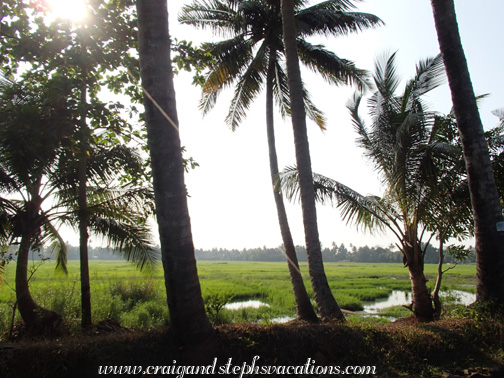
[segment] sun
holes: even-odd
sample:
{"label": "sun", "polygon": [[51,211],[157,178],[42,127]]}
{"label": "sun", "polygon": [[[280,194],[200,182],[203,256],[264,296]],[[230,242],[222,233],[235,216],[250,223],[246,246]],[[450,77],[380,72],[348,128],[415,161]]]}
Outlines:
{"label": "sun", "polygon": [[86,18],[87,12],[86,6],[84,0],[46,0],[46,2],[52,15],[56,18],[68,19],[74,22],[79,22]]}

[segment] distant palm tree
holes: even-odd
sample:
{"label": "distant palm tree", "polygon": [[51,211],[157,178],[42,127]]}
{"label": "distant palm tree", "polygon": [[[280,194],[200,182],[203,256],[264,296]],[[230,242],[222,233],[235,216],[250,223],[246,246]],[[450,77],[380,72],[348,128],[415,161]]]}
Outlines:
{"label": "distant palm tree", "polygon": [[[11,82],[1,87],[0,106],[3,115],[0,125],[0,238],[2,245],[19,244],[16,268],[16,292],[19,311],[28,328],[36,332],[57,326],[62,317],[52,311],[41,308],[31,297],[27,278],[29,250],[39,248],[49,240],[57,252],[57,268],[66,271],[66,246],[58,232],[60,224],[75,226],[78,222],[77,166],[72,146],[72,138],[76,130],[73,115],[74,110],[67,99],[72,88],[71,82],[60,77],[49,79],[38,77],[35,83],[27,79],[19,83]],[[89,188],[88,196],[91,202],[89,206],[90,226],[92,231],[109,239],[112,247],[124,253],[126,257],[143,265],[156,261],[156,254],[150,242],[149,231],[145,221],[152,208],[152,195],[149,189],[130,187],[105,186],[115,179],[124,166],[131,168],[136,166],[138,175],[141,167],[139,157],[128,148],[121,145],[111,149],[96,148],[89,157],[89,180],[100,185]]]}
{"label": "distant palm tree", "polygon": [[[416,317],[426,322],[434,319],[434,310],[424,271],[424,261],[425,249],[433,236],[437,235],[443,240],[452,236],[463,236],[470,227],[470,217],[468,213],[467,192],[464,196],[465,172],[461,163],[461,150],[452,144],[453,138],[447,138],[447,131],[443,119],[428,111],[421,97],[438,86],[444,78],[444,68],[441,55],[418,63],[415,77],[409,81],[400,97],[395,94],[400,82],[396,74],[395,53],[381,62],[376,63],[374,78],[376,90],[369,100],[370,126],[366,126],[358,111],[363,95],[356,95],[348,107],[351,113],[355,128],[359,135],[358,144],[380,173],[386,189],[383,197],[370,195],[364,196],[336,181],[318,174],[313,175],[317,200],[321,202],[332,202],[341,209],[343,218],[371,231],[388,229],[397,237],[404,264],[409,268],[413,298],[413,310]],[[282,181],[283,187],[290,197],[296,196],[299,189],[297,169],[291,168],[283,174]]]}
{"label": "distant palm tree", "polygon": [[466,164],[474,218],[475,234],[475,247],[477,258],[477,299],[501,305],[504,301],[504,233],[501,229],[504,227],[502,209],[488,150],[467,63],[460,37],[453,0],[431,0],[440,49],[445,64],[452,97],[454,112],[460,133]]}
{"label": "distant palm tree", "polygon": [[[234,94],[226,121],[234,131],[243,120],[252,101],[257,98],[262,89],[266,88],[266,118],[272,186],[279,171],[276,152],[273,115],[273,104],[275,99],[283,117],[291,113],[291,109],[286,72],[281,63],[285,55],[282,37],[282,23],[280,1],[221,1],[196,1],[184,7],[179,17],[181,22],[212,30],[217,33],[223,33],[232,37],[223,41],[214,43],[207,43],[202,46],[212,53],[215,61],[212,65],[203,87],[203,96],[200,106],[205,114],[213,108],[220,92],[236,83]],[[303,9],[304,1],[298,1],[296,5],[296,19],[303,27],[297,46],[302,62],[333,84],[349,84],[354,83],[361,87],[366,85],[366,71],[357,69],[352,62],[342,59],[322,46],[309,43],[304,38],[315,35],[341,35],[379,25],[381,21],[373,15],[348,11],[353,7],[349,1],[329,1]],[[285,249],[296,301],[298,317],[307,320],[312,320],[316,318],[301,277],[294,246],[281,194],[274,190],[274,195],[282,238]],[[322,113],[311,102],[307,91],[303,89],[303,104],[308,114],[321,128],[325,128],[325,120]]]}

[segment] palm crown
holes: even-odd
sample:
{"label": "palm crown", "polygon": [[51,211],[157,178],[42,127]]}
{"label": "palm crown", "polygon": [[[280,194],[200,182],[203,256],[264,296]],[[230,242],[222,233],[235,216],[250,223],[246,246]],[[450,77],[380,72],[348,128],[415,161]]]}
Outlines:
{"label": "palm crown", "polygon": [[[181,22],[190,24],[203,28],[209,28],[216,33],[232,37],[220,42],[208,43],[204,45],[215,57],[203,89],[203,95],[200,105],[205,114],[214,106],[217,98],[221,91],[236,82],[235,91],[226,121],[234,130],[243,119],[250,104],[261,91],[267,79],[272,81],[274,97],[283,117],[290,112],[287,76],[281,62],[284,55],[280,1],[244,1],[228,0],[196,1],[184,7],[179,18]],[[336,55],[322,46],[310,43],[304,38],[320,35],[342,35],[373,27],[383,23],[378,17],[366,13],[352,12],[353,4],[347,0],[333,0],[303,8],[307,1],[296,1],[296,18],[299,32],[298,43],[299,58],[306,66],[319,74],[327,81],[334,84],[356,84],[361,88],[367,86],[366,72],[355,67],[353,63]],[[308,115],[322,128],[325,123],[324,115],[314,106],[305,90],[305,104]]]}

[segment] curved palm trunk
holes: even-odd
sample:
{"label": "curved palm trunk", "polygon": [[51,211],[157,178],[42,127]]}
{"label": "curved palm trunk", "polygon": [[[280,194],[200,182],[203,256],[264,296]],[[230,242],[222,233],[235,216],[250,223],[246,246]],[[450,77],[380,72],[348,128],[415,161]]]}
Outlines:
{"label": "curved palm trunk", "polygon": [[306,244],[311,282],[320,314],[322,318],[344,320],[344,315],[331,292],[324,269],[319,238],[311,164],[306,124],[306,117],[303,98],[303,92],[296,41],[297,35],[294,14],[294,0],[281,0],[283,31],[291,106],[297,165],[299,173],[301,200]]}
{"label": "curved palm trunk", "polygon": [[[162,260],[164,270],[166,290],[172,328],[181,343],[194,343],[211,335],[212,329],[205,310],[198,277],[188,209],[181,146],[177,125],[178,125],[170,55],[170,41],[168,31],[167,0],[137,0],[139,50],[142,82],[144,90],[144,104],[146,112],[147,133],[152,167],[157,219],[160,237]],[[161,113],[151,99],[155,101],[166,114]],[[168,117],[173,121],[174,125],[169,122]]]}
{"label": "curved palm trunk", "polygon": [[21,316],[26,325],[27,329],[31,332],[38,334],[54,331],[60,326],[62,319],[60,315],[53,311],[41,307],[32,298],[29,288],[28,270],[29,254],[34,232],[27,232],[21,237],[16,266],[16,275],[15,279],[17,306]]}
{"label": "curved palm trunk", "polygon": [[31,238],[28,234],[21,238],[21,242],[19,246],[16,268],[16,276],[15,280],[16,288],[16,295],[19,311],[23,320],[29,328],[35,324],[37,315],[36,311],[39,307],[32,298],[29,288],[28,277],[28,268],[29,254],[31,243]]}
{"label": "curved palm trunk", "polygon": [[496,225],[503,220],[501,207],[495,182],[483,129],[458,28],[453,0],[431,0],[437,33],[440,47],[446,69],[451,92],[454,111],[461,137],[473,210],[475,230],[475,246],[477,257],[477,299],[485,301],[492,301],[498,304],[504,303],[504,232],[498,231]]}
{"label": "curved palm trunk", "polygon": [[273,87],[274,59],[270,56],[269,68],[267,78],[266,101],[267,134],[269,151],[270,169],[273,191],[279,224],[288,264],[289,271],[295,299],[297,315],[299,319],[309,321],[317,321],[318,319],[312,305],[302,278],[290,229],[283,199],[280,193],[275,189],[277,177],[279,172],[274,129],[273,104]]}

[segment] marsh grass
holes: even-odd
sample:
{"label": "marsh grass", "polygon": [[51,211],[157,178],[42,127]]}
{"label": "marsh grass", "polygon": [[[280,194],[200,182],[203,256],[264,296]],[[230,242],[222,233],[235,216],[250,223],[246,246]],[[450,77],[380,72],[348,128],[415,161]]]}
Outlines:
{"label": "marsh grass", "polygon": [[[197,264],[204,299],[219,293],[225,296],[232,296],[234,301],[257,299],[269,305],[257,309],[249,308],[234,310],[221,309],[219,323],[242,322],[267,323],[278,316],[295,316],[295,305],[287,265],[279,262],[226,262],[202,261]],[[142,329],[169,323],[163,272],[161,266],[149,275],[139,272],[134,265],[119,261],[90,261],[93,321],[97,323],[102,320],[115,320],[128,327]],[[325,263],[326,273],[332,291],[341,307],[351,311],[363,310],[362,302],[386,297],[394,290],[410,290],[410,283],[407,269],[399,264]],[[79,261],[70,261],[68,265],[69,273],[67,277],[54,272],[55,262],[47,262],[38,269],[29,284],[36,302],[63,315],[65,323],[72,329],[78,329],[80,322],[80,298]],[[5,335],[9,328],[15,295],[13,290],[15,263],[7,265],[5,281],[0,288],[0,333]],[[468,291],[475,290],[475,265],[461,265],[445,274],[443,288]],[[313,296],[306,262],[300,266],[309,295]],[[426,265],[426,274],[433,286],[436,270],[436,265]],[[18,313],[15,320],[20,321]]]}

